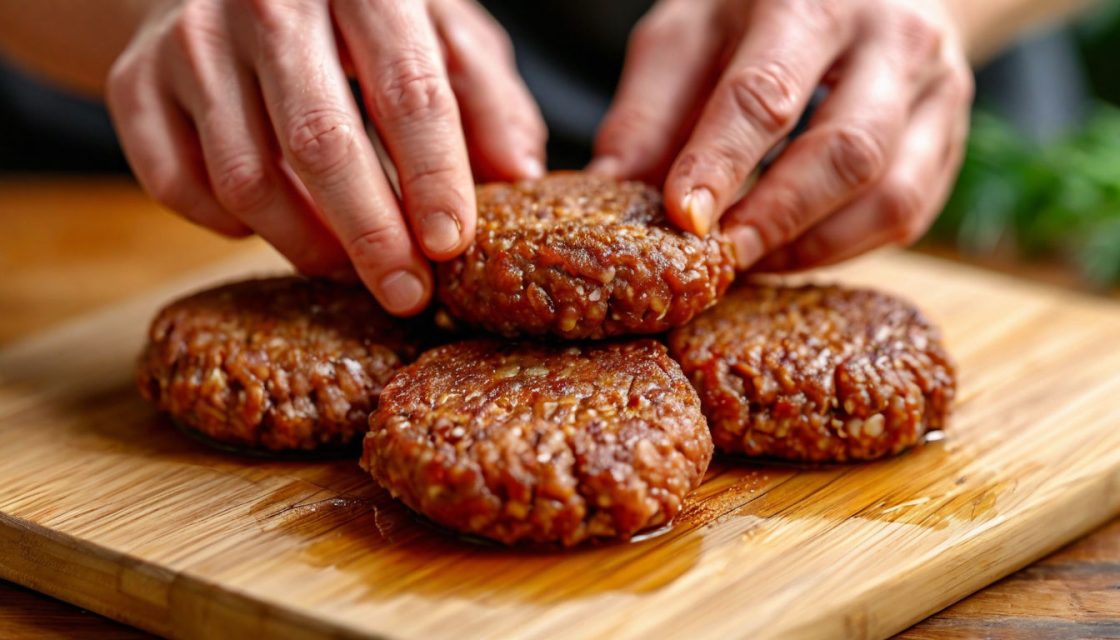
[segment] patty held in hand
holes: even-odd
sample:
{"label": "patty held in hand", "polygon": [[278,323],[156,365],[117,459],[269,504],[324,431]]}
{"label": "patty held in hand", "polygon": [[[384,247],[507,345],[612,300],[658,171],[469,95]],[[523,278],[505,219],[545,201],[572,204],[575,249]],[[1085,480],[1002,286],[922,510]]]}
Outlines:
{"label": "patty held in hand", "polygon": [[734,289],[724,300],[691,324],[670,334],[670,349],[698,390],[717,447],[723,451],[801,461],[836,462],[873,459],[897,453],[920,442],[928,431],[942,428],[949,414],[956,387],[955,369],[942,344],[938,331],[913,305],[876,291],[812,286],[795,287],[745,286]]}
{"label": "patty held in hand", "polygon": [[364,288],[296,277],[282,277],[233,283],[179,299],[163,309],[153,321],[137,374],[141,394],[185,427],[220,443],[276,451],[343,447],[358,440],[366,431],[368,418],[384,385],[399,367],[418,356],[421,336],[384,312]]}
{"label": "patty held in hand", "polygon": [[712,442],[694,390],[661,344],[647,338],[631,342],[572,345],[546,345],[482,339],[437,347],[400,372],[385,389],[366,438],[363,464],[378,482],[413,509],[450,528],[510,544],[521,542],[575,544],[588,539],[628,539],[638,532],[667,523],[680,511],[685,496],[701,482],[712,454]]}
{"label": "patty held in hand", "polygon": [[475,242],[462,256],[437,265],[440,299],[452,316],[506,336],[550,334],[568,339],[594,339],[622,335],[655,333],[684,324],[714,303],[734,279],[734,257],[729,243],[718,233],[703,238],[675,229],[667,222],[657,190],[638,182],[619,182],[578,172],[560,172],[535,181],[485,184],[477,189],[479,215]]}

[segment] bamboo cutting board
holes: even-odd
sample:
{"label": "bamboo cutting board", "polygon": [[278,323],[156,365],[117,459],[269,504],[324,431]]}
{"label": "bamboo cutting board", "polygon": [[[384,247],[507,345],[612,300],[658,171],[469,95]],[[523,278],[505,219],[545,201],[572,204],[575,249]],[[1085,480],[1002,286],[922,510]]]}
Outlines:
{"label": "bamboo cutting board", "polygon": [[464,543],[434,530],[391,501],[350,461],[311,463],[264,461],[213,452],[179,435],[138,398],[131,385],[132,366],[150,317],[166,299],[197,286],[281,267],[270,254],[254,249],[240,258],[0,351],[0,576],[154,632],[179,637],[372,637],[405,638],[524,637],[884,637],[1039,557],[1120,511],[1120,306],[916,256],[887,251],[816,277],[896,291],[914,300],[942,325],[962,373],[957,412],[945,439],[888,462],[809,470],[718,459],[672,531],[640,542],[563,552],[515,551]]}

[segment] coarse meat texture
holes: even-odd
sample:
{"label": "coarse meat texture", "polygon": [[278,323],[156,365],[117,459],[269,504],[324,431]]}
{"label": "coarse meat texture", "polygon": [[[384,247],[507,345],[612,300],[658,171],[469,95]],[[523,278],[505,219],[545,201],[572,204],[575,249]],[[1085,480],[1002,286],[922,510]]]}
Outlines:
{"label": "coarse meat texture", "polygon": [[579,172],[558,172],[536,181],[486,184],[478,187],[478,222],[475,240],[463,255],[437,265],[439,299],[452,317],[503,335],[551,335],[566,339],[596,339],[625,335],[658,333],[684,324],[716,302],[734,279],[734,258],[731,245],[718,231],[705,238],[674,229],[666,219],[657,190],[639,182],[620,182]]}
{"label": "coarse meat texture", "polygon": [[840,462],[870,460],[899,452],[922,441],[928,431],[942,429],[949,415],[956,388],[955,368],[942,343],[938,330],[912,304],[876,291],[828,286],[780,287],[748,284],[735,287],[717,306],[669,336],[670,350],[698,391],[717,447],[726,452],[808,462]]}
{"label": "coarse meat texture", "polygon": [[714,448],[696,394],[663,345],[653,340],[555,345],[481,339],[451,344],[431,350],[398,374],[385,389],[366,438],[363,464],[378,482],[413,509],[448,528],[506,543],[558,543],[567,547],[591,539],[626,540],[638,533],[667,523],[680,511],[686,495],[702,481]]}
{"label": "coarse meat texture", "polygon": [[356,443],[367,430],[367,421],[385,384],[402,365],[413,360],[434,338],[435,330],[426,330],[424,321],[401,321],[386,314],[363,287],[296,277],[279,277],[238,282],[206,290],[171,303],[154,318],[138,370],[139,392],[182,426],[218,443],[276,452],[343,448]]}

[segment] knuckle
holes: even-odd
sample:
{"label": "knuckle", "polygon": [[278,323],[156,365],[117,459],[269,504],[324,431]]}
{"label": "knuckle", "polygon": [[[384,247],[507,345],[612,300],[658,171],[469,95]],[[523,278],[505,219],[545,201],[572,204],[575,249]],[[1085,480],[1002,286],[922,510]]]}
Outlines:
{"label": "knuckle", "polygon": [[740,168],[743,164],[731,148],[721,145],[717,145],[703,151],[686,151],[678,160],[673,173],[682,177],[691,178],[690,182],[709,185],[717,191],[736,189],[746,178],[747,168]]}
{"label": "knuckle", "polygon": [[420,56],[407,56],[398,59],[387,65],[382,73],[379,88],[372,102],[378,116],[396,120],[404,120],[445,115],[451,112],[453,105],[453,98],[450,93],[450,88],[430,61]]}
{"label": "knuckle", "polygon": [[887,149],[881,135],[874,134],[869,127],[850,123],[839,128],[831,138],[828,155],[834,174],[839,177],[842,184],[852,190],[869,184],[882,174],[886,167]]}
{"label": "knuckle", "polygon": [[194,65],[209,55],[216,41],[220,39],[220,30],[210,8],[199,2],[188,2],[183,5],[175,21],[170,29],[170,37],[175,46],[184,56],[188,62]]}
{"label": "knuckle", "polygon": [[504,152],[513,146],[505,147],[501,145],[515,145],[519,148],[537,149],[544,146],[548,138],[548,131],[542,120],[532,106],[515,110],[507,105],[506,109],[495,114],[496,121],[500,121],[504,127],[503,136],[493,136],[480,139],[479,144],[485,144]]}
{"label": "knuckle", "polygon": [[625,155],[642,156],[650,151],[653,131],[651,126],[655,119],[644,107],[629,103],[618,108],[610,113],[604,122],[599,138],[601,142],[598,152],[609,152],[614,155]]}
{"label": "knuckle", "polygon": [[490,40],[500,61],[510,66],[515,68],[516,64],[516,52],[514,43],[512,39],[505,30],[499,27],[495,27]]}
{"label": "knuckle", "polygon": [[262,33],[270,36],[274,36],[288,32],[293,21],[294,11],[293,2],[277,0],[241,0],[244,7]]}
{"label": "knuckle", "polygon": [[273,192],[272,180],[260,162],[254,158],[239,158],[228,161],[220,168],[215,186],[216,195],[224,208],[233,213],[245,213],[257,210],[267,204]]}
{"label": "knuckle", "polygon": [[767,201],[765,224],[760,225],[760,230],[765,234],[764,238],[769,246],[780,246],[797,237],[805,226],[807,211],[803,199],[795,189],[784,187],[773,192]]}
{"label": "knuckle", "polygon": [[297,171],[319,177],[336,173],[352,160],[356,149],[356,135],[350,118],[340,110],[332,108],[318,108],[306,111],[295,117],[287,134],[287,144],[291,157],[292,164]]}
{"label": "knuckle", "polygon": [[106,104],[110,110],[119,113],[133,110],[137,107],[136,94],[136,78],[134,62],[130,54],[126,52],[115,61],[109,70],[106,80]]}
{"label": "knuckle", "polygon": [[847,4],[836,0],[770,0],[771,5],[795,17],[798,23],[805,25],[819,33],[835,34],[842,31],[845,26],[843,18],[842,5]]}
{"label": "knuckle", "polygon": [[389,263],[393,257],[408,247],[409,242],[406,234],[397,226],[383,222],[365,229],[348,239],[345,248],[355,264],[361,267],[382,269],[384,265]]}
{"label": "knuckle", "polygon": [[913,8],[901,9],[894,17],[894,27],[903,51],[908,54],[926,60],[936,57],[942,49],[944,44],[944,33],[927,15]]}
{"label": "knuckle", "polygon": [[241,0],[249,4],[246,11],[251,33],[247,35],[252,43],[250,50],[253,63],[257,65],[266,65],[274,60],[290,54],[293,44],[307,40],[308,25],[323,24],[329,20],[329,11],[319,2],[312,2],[305,0]]}
{"label": "knuckle", "polygon": [[151,197],[159,204],[166,208],[179,212],[185,212],[191,202],[184,188],[186,182],[181,174],[174,167],[162,165],[149,166],[146,175],[141,176],[141,180]]}
{"label": "knuckle", "polygon": [[458,168],[452,163],[450,155],[433,155],[426,157],[414,159],[409,164],[406,171],[402,172],[402,187],[407,190],[414,190],[427,184],[433,185],[439,191],[443,191],[450,185],[455,183],[458,172]]}
{"label": "knuckle", "polygon": [[509,118],[510,124],[513,130],[522,132],[528,141],[534,145],[543,145],[548,139],[549,133],[543,119],[536,110],[534,106],[529,107],[530,114],[524,115],[516,115]]}
{"label": "knuckle", "polygon": [[656,11],[648,14],[640,19],[631,32],[628,47],[636,55],[664,45],[669,38],[679,35],[675,25],[667,23],[666,19]]}
{"label": "knuckle", "polygon": [[241,0],[242,6],[247,9],[254,18],[259,22],[263,23],[277,15],[274,11],[279,5],[275,0]]}
{"label": "knuckle", "polygon": [[892,230],[897,241],[906,244],[913,242],[921,235],[922,229],[921,220],[924,209],[923,191],[913,182],[896,179],[883,184],[880,195],[880,209],[883,222],[888,229]]}
{"label": "knuckle", "polygon": [[950,72],[948,80],[949,89],[962,104],[967,105],[971,104],[975,96],[975,79],[973,74],[967,66],[964,68],[955,68]]}
{"label": "knuckle", "polygon": [[487,37],[486,41],[498,55],[502,61],[511,64],[515,61],[515,46],[513,40],[504,28],[492,17],[487,14],[484,17],[483,28]]}
{"label": "knuckle", "polygon": [[778,62],[771,62],[742,69],[730,76],[727,82],[727,89],[738,110],[750,120],[772,134],[784,134],[792,128],[800,114],[798,110],[793,75],[786,66]]}

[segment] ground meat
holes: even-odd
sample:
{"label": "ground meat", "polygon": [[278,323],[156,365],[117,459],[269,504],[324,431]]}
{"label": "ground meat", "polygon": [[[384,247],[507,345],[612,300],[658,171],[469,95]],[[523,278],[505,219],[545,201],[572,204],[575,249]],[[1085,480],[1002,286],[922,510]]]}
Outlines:
{"label": "ground meat", "polygon": [[745,286],[736,288],[714,308],[689,325],[670,334],[670,349],[698,390],[717,447],[723,451],[803,461],[869,460],[898,452],[921,441],[927,431],[943,427],[955,393],[955,369],[942,344],[938,332],[916,308],[894,297],[874,291],[812,286],[794,288]]}
{"label": "ground meat", "polygon": [[628,539],[637,532],[667,523],[680,511],[684,497],[700,483],[712,455],[712,442],[694,390],[662,345],[652,340],[561,346],[479,339],[444,346],[425,353],[417,362],[403,369],[385,389],[365,441],[363,464],[381,484],[415,510],[448,527],[510,544],[521,542],[575,544],[588,539]]}
{"label": "ground meat", "polygon": [[618,182],[576,172],[563,172],[535,181],[490,184],[478,187],[479,218],[475,242],[462,256],[438,265],[439,298],[453,317],[507,336],[551,334],[569,339],[594,339],[620,335],[657,333],[684,324],[714,303],[734,279],[732,246],[718,233],[703,239],[675,229],[666,220],[657,190],[637,182]]}
{"label": "ground meat", "polygon": [[385,314],[370,295],[360,287],[294,277],[282,277],[233,283],[177,300],[162,310],[153,321],[137,374],[141,394],[183,426],[219,443],[277,451],[344,447],[355,442],[366,432],[368,415],[375,406],[382,388],[397,369],[416,358],[427,335]]}

